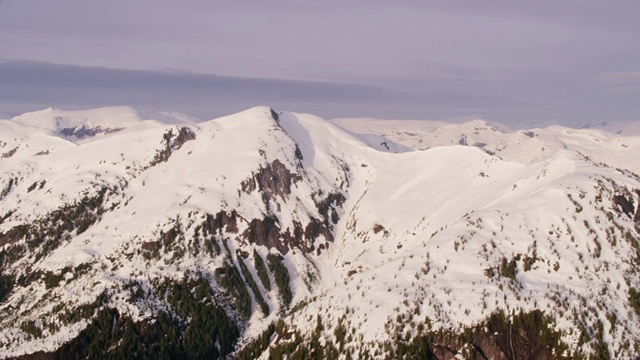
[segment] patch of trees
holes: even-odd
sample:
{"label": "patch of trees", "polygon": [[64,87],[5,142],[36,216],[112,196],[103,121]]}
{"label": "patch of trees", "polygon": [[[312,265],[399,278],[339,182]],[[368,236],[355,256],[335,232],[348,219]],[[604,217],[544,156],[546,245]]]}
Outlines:
{"label": "patch of trees", "polygon": [[629,290],[629,302],[631,306],[639,317],[640,315],[640,294],[634,287],[630,287]]}
{"label": "patch of trees", "polygon": [[236,360],[250,360],[259,358],[262,353],[267,350],[271,342],[271,340],[276,331],[276,325],[272,322],[263,332],[262,334],[252,341],[243,347],[236,355]]}
{"label": "patch of trees", "polygon": [[252,301],[246,285],[240,274],[235,266],[229,262],[225,261],[224,266],[215,270],[215,275],[218,282],[232,297],[235,308],[239,314],[246,318],[248,318],[251,314],[251,309]]}
{"label": "patch of trees", "polygon": [[581,354],[569,354],[567,345],[561,341],[561,334],[554,330],[553,320],[538,309],[528,313],[522,312],[509,316],[502,312],[497,312],[491,315],[488,319],[472,328],[468,328],[459,333],[443,330],[422,332],[409,339],[404,339],[400,336],[384,345],[391,358],[418,359],[439,359],[445,357],[454,357],[460,355],[466,358],[479,359],[494,358],[517,359],[548,359],[581,358]]}
{"label": "patch of trees", "polygon": [[[291,360],[316,359],[326,359],[328,360],[339,359],[342,354],[331,340],[326,338],[321,343],[322,329],[322,325],[317,326],[315,330],[307,337],[303,339],[302,335],[296,330],[291,330],[283,321],[279,321],[275,328],[275,341],[269,349],[269,359],[280,360],[284,359]],[[351,359],[349,352],[345,352],[346,359]],[[317,323],[321,324],[321,320]]]}
{"label": "patch of trees", "polygon": [[166,281],[158,285],[157,292],[164,295],[172,310],[167,312],[161,311],[152,318],[134,323],[130,318],[119,313],[116,309],[106,308],[101,309],[86,328],[75,339],[64,345],[52,355],[54,359],[83,359],[88,358],[117,359],[216,359],[224,357],[232,352],[240,333],[238,326],[226,313],[223,307],[215,303],[212,289],[206,279],[199,277],[195,279],[186,279],[182,282]]}
{"label": "patch of trees", "polygon": [[0,303],[4,302],[9,295],[10,294],[15,282],[15,279],[13,275],[8,275],[0,274]]}
{"label": "patch of trees", "polygon": [[270,311],[268,304],[265,301],[262,294],[252,276],[248,268],[244,262],[241,256],[237,256],[237,260],[240,267],[243,275],[247,283],[254,294],[256,301],[260,307],[262,312],[266,316],[268,316]]}
{"label": "patch of trees", "polygon": [[104,211],[102,206],[107,194],[108,188],[103,186],[94,196],[85,196],[78,202],[71,204],[66,204],[59,208],[49,213],[44,217],[38,220],[28,227],[24,232],[28,248],[32,251],[39,249],[36,253],[35,262],[47,255],[58,247],[63,239],[65,234],[69,234],[75,230],[78,235],[84,232],[99,220]]}
{"label": "patch of trees", "polygon": [[519,259],[513,258],[510,261],[503,257],[500,268],[500,273],[501,275],[510,279],[514,281],[516,280],[517,270],[517,260]]}
{"label": "patch of trees", "polygon": [[267,258],[270,270],[273,272],[275,281],[279,291],[282,297],[285,308],[289,306],[292,300],[293,296],[290,287],[290,276],[287,268],[283,261],[284,259],[281,255],[269,254]]}
{"label": "patch of trees", "polygon": [[271,285],[266,265],[262,257],[258,254],[255,249],[253,253],[254,261],[254,267],[263,285],[267,291],[271,291]]}

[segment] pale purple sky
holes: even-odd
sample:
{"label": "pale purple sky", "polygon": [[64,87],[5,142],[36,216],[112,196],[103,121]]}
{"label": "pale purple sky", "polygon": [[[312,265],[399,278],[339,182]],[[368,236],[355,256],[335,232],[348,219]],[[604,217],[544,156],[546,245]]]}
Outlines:
{"label": "pale purple sky", "polygon": [[477,114],[503,122],[557,121],[562,122],[596,122],[618,120],[640,120],[640,0],[526,0],[380,1],[376,0],[308,1],[111,0],[107,1],[67,0],[0,0],[0,112],[10,113],[40,106],[72,106],[129,105],[181,111],[208,118],[262,103],[286,110],[314,112],[321,116],[371,116],[391,118],[434,118]]}

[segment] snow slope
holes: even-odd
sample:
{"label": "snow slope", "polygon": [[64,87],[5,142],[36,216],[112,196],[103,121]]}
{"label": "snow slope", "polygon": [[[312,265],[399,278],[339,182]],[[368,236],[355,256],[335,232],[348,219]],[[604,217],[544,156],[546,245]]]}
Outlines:
{"label": "snow slope", "polygon": [[403,120],[399,121],[358,118],[354,119],[333,119],[331,122],[340,127],[365,137],[380,136],[392,142],[418,150],[424,150],[436,147],[456,145],[476,146],[507,161],[516,162],[528,165],[551,159],[560,149],[567,149],[584,155],[597,162],[601,162],[614,167],[624,168],[639,173],[640,169],[634,155],[640,148],[640,139],[634,129],[638,127],[634,123],[606,125],[615,130],[615,132],[597,128],[573,129],[555,125],[544,128],[528,129],[512,131],[502,126],[494,126],[483,120],[474,120],[458,124],[451,124],[436,121]]}
{"label": "snow slope", "polygon": [[[575,130],[557,127],[506,133],[480,120],[462,124],[404,121],[395,123],[370,119],[327,121],[309,114],[278,112],[264,106],[198,124],[178,115],[144,122],[144,116],[127,107],[74,112],[47,110],[0,122],[0,200],[0,266],[7,295],[0,294],[0,358],[40,352],[54,352],[90,326],[100,309],[112,309],[139,324],[167,312],[180,313],[159,288],[163,280],[178,282],[198,274],[207,280],[218,302],[241,329],[238,352],[279,319],[307,339],[319,336],[322,344],[338,343],[338,329],[344,326],[352,339],[341,345],[341,355],[384,357],[383,343],[399,334],[408,339],[418,338],[423,330],[459,332],[482,323],[493,314],[540,310],[554,319],[553,328],[568,347],[563,355],[595,357],[603,345],[611,358],[633,358],[638,352],[640,315],[630,294],[640,287],[638,237],[640,178],[634,174],[640,167],[633,154],[640,142],[634,137],[597,130]],[[83,140],[61,134],[62,128],[123,128]],[[279,258],[289,277],[283,288],[274,258]],[[272,350],[286,342],[282,334],[268,338]],[[242,282],[229,288],[226,281],[235,268]],[[266,282],[261,276],[258,260],[269,262]],[[83,318],[69,317],[68,312],[91,308]],[[451,350],[465,357],[469,346]],[[324,324],[318,336],[316,318]],[[251,299],[243,311],[243,296]]]}

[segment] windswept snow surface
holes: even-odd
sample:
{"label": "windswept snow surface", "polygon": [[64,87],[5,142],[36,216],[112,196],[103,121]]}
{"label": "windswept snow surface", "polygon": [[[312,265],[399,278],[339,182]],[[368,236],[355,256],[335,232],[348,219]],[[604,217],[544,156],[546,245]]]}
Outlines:
{"label": "windswept snow surface", "polygon": [[[303,333],[313,332],[318,314],[326,321],[325,334],[330,337],[337,319],[348,312],[348,328],[361,345],[390,338],[388,325],[401,315],[405,332],[415,333],[414,323],[428,319],[433,329],[459,330],[481,322],[498,309],[510,313],[539,309],[552,316],[565,342],[574,350],[591,351],[588,343],[580,342],[581,331],[601,327],[611,355],[629,359],[635,353],[632,344],[640,343],[639,315],[629,301],[629,288],[639,288],[637,211],[640,138],[593,129],[576,130],[557,126],[511,132],[498,129],[481,120],[457,124],[438,122],[347,119],[328,121],[309,114],[276,112],[265,106],[201,123],[182,115],[142,114],[128,107],[71,112],[49,109],[0,122],[0,245],[6,251],[32,243],[11,231],[24,224],[46,224],[52,211],[104,193],[99,208],[84,207],[96,218],[86,229],[70,228],[48,252],[38,245],[2,264],[1,273],[23,279],[39,272],[65,275],[64,269],[90,265],[86,272],[66,276],[53,285],[39,278],[15,287],[0,305],[0,358],[56,349],[76,336],[88,321],[65,324],[57,318],[56,305],[63,304],[70,311],[108,292],[110,305],[136,321],[149,318],[168,306],[160,299],[130,301],[121,286],[135,280],[150,291],[153,278],[181,279],[189,270],[212,274],[226,262],[253,264],[254,250],[261,257],[280,252],[291,277],[292,305],[287,309],[274,286],[267,292],[252,265],[249,270],[271,311],[267,317],[260,312],[253,295],[252,313],[243,328],[243,344],[261,333],[271,321],[281,318]],[[222,212],[238,214],[237,229],[215,239],[229,248],[229,259],[191,248],[199,240],[194,234],[207,215]],[[282,252],[273,244],[260,244],[244,235],[254,219],[276,218]],[[285,232],[314,222],[318,218],[332,235],[296,235],[299,245],[285,244]],[[173,228],[182,229],[177,245],[154,258],[144,257],[145,251]],[[62,128],[119,128],[84,140],[60,134]],[[319,204],[330,194],[341,194],[346,201],[333,204],[328,213]],[[40,338],[27,334],[21,325],[31,320],[40,329]],[[503,274],[505,262],[513,264],[513,276]],[[212,276],[211,286],[223,292]],[[622,197],[633,205],[624,209]]]}

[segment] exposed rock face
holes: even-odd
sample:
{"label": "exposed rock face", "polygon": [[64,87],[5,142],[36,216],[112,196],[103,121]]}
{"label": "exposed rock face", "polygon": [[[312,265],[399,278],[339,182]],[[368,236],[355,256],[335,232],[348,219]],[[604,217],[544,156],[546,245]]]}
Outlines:
{"label": "exposed rock face", "polygon": [[270,113],[272,118],[277,122],[279,122],[279,116],[276,111],[275,111],[272,109],[270,109]]}
{"label": "exposed rock face", "polygon": [[[247,229],[242,233],[242,237],[247,239],[251,243],[276,249],[283,254],[287,254],[290,249],[297,248],[306,253],[312,252],[315,248],[313,242],[322,234],[328,242],[334,240],[331,231],[318,220],[313,217],[305,228],[300,222],[294,221],[293,229],[290,228],[282,229],[276,219],[270,216],[266,216],[262,219],[253,219],[248,225]],[[323,248],[328,247],[328,244],[322,244]]]}
{"label": "exposed rock face", "polygon": [[190,128],[186,127],[181,127],[178,131],[178,133],[174,140],[172,145],[173,149],[177,150],[181,148],[183,144],[187,142],[187,141],[194,140],[196,139],[196,135]]}
{"label": "exposed rock face", "polygon": [[468,146],[468,142],[466,134],[462,134],[461,137],[458,142],[459,145]]}
{"label": "exposed rock face", "polygon": [[207,214],[206,219],[203,225],[203,229],[205,232],[205,234],[215,234],[222,235],[223,232],[228,233],[238,233],[238,215],[236,211],[232,210],[231,212],[221,211],[214,216],[210,214]]}
{"label": "exposed rock face", "polygon": [[620,207],[623,213],[629,216],[634,213],[634,209],[633,200],[629,200],[626,196],[622,195],[615,195],[613,198],[613,202]]}
{"label": "exposed rock face", "polygon": [[[316,206],[321,216],[321,220],[312,216],[306,225],[294,220],[292,229],[288,227],[283,229],[275,217],[267,215],[262,219],[252,219],[242,236],[250,242],[276,249],[285,255],[291,248],[297,248],[306,253],[316,250],[312,243],[322,235],[328,243],[320,245],[323,249],[328,247],[329,242],[333,242],[332,226],[337,223],[339,218],[335,208],[341,207],[346,198],[340,193],[331,193],[321,200],[316,200]],[[291,193],[292,185],[304,180],[301,175],[291,172],[281,161],[276,159],[264,167],[260,167],[259,171],[241,183],[241,190],[248,194],[254,191],[260,191],[264,204],[273,202],[277,203],[277,197],[286,202],[287,198]]]}
{"label": "exposed rock face", "polygon": [[280,241],[281,236],[279,227],[277,224],[277,220],[270,216],[266,216],[262,219],[254,219],[249,223],[248,227],[242,235],[251,243],[255,243],[259,245],[263,245],[269,248],[275,248],[284,253],[288,252],[288,247]]}
{"label": "exposed rock face", "polygon": [[312,240],[312,241],[316,239],[321,235],[325,237],[328,241],[333,242],[334,238],[329,228],[325,224],[314,218],[309,222],[305,228],[305,232],[304,233],[306,238]]}
{"label": "exposed rock face", "polygon": [[250,193],[257,190],[262,193],[264,202],[268,203],[273,200],[278,196],[285,201],[287,195],[291,194],[291,186],[304,178],[299,175],[291,172],[283,163],[276,159],[272,163],[268,163],[265,167],[260,167],[259,172],[241,183],[241,188],[243,192]]}
{"label": "exposed rock face", "polygon": [[190,128],[186,127],[180,127],[176,136],[175,134],[174,136],[173,129],[169,129],[168,131],[164,133],[162,142],[164,146],[164,148],[158,151],[154,158],[149,165],[153,166],[159,164],[157,163],[165,162],[169,159],[172,154],[173,150],[178,150],[188,141],[196,139],[196,134]]}

